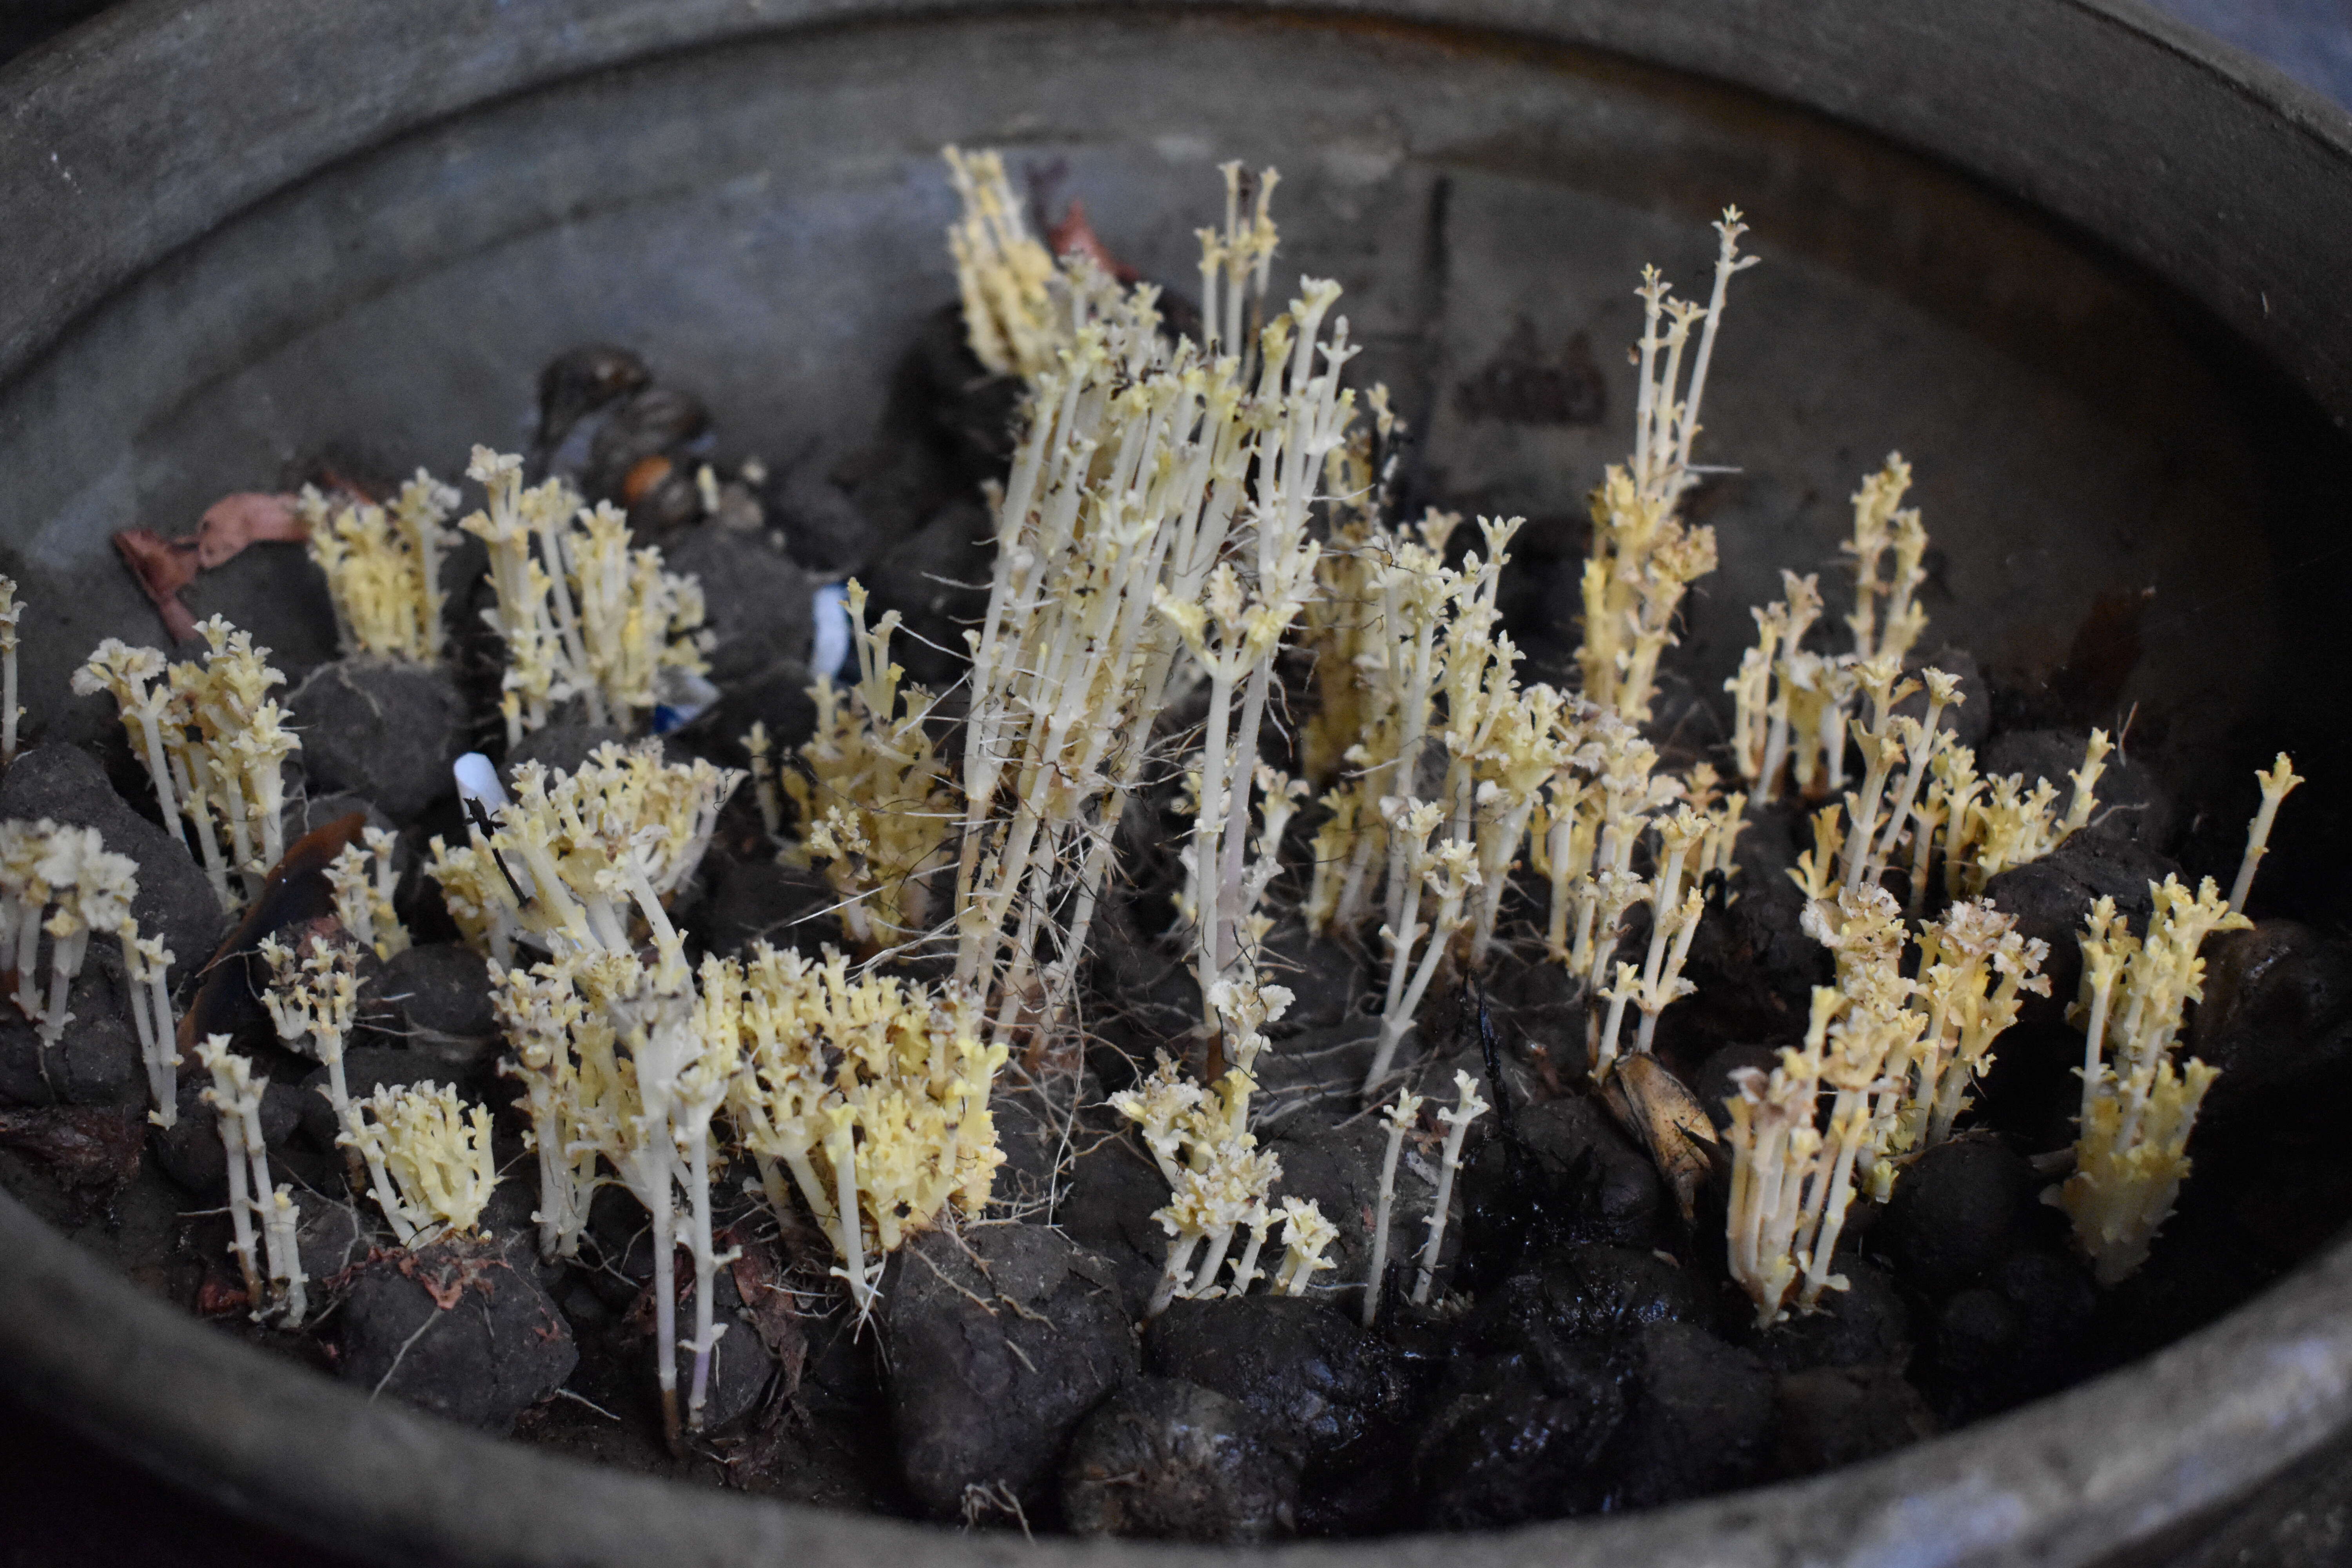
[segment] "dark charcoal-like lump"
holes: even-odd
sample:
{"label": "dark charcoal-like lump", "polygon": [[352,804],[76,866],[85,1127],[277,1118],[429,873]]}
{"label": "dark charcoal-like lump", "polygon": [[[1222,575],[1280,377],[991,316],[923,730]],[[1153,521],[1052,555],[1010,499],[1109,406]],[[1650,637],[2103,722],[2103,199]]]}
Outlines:
{"label": "dark charcoal-like lump", "polygon": [[1062,1470],[1061,1497],[1065,1523],[1076,1534],[1129,1536],[1213,1543],[1255,1543],[1290,1534],[1296,1526],[1299,1479],[1295,1460],[1268,1440],[1260,1419],[1237,1400],[1181,1380],[1146,1376],[1118,1391],[1081,1424]]}
{"label": "dark charcoal-like lump", "polygon": [[1264,1417],[1276,1438],[1312,1471],[1343,1463],[1349,1453],[1397,1421],[1405,1392],[1398,1367],[1386,1345],[1330,1306],[1309,1298],[1255,1295],[1234,1300],[1179,1300],[1150,1324],[1144,1350],[1150,1372],[1202,1384],[1239,1401]]}
{"label": "dark charcoal-like lump", "polygon": [[464,1242],[447,1242],[370,1263],[354,1282],[342,1314],[341,1376],[370,1394],[387,1394],[463,1423],[502,1434],[521,1411],[553,1394],[578,1361],[567,1322],[535,1279],[512,1268],[494,1248]]}
{"label": "dark charcoal-like lump", "polygon": [[1032,1510],[1046,1502],[1058,1463],[1078,1422],[1109,1392],[1136,1373],[1136,1352],[1112,1265],[1044,1226],[1009,1224],[972,1226],[966,1238],[971,1255],[952,1237],[934,1231],[908,1244],[893,1259],[879,1310],[891,1422],[905,1484],[917,1505],[934,1517],[956,1518],[971,1488],[1004,1489]]}

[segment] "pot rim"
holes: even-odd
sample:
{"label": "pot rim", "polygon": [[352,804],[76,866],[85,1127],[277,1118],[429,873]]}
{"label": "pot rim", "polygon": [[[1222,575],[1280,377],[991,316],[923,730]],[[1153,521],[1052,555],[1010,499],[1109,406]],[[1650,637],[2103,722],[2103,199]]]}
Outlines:
{"label": "pot rim", "polygon": [[[2352,216],[2352,117],[2292,79],[2131,0],[1948,0],[1896,12],[1875,0],[1819,0],[1801,8],[1668,0],[1294,0],[1281,7],[1163,0],[1150,10],[1400,22],[1606,51],[1796,102],[1957,167],[2079,228],[2193,299],[2284,370],[2342,426],[2352,410],[2352,313],[2331,309]],[[0,385],[14,381],[111,292],[232,216],[352,153],[502,97],[659,54],[824,26],[968,15],[1003,7],[921,0],[413,0],[399,8],[288,7],[272,0],[136,0],[0,69],[0,208],[13,239],[0,254]],[[454,1563],[732,1564],[772,1556],[858,1562],[908,1552],[940,1564],[1024,1560],[1178,1565],[1230,1556],[1203,1547],[983,1537],[687,1487],[595,1468],[399,1410],[249,1348],[146,1296],[5,1195],[0,1200],[0,1384],[101,1443],[229,1508],[361,1555]],[[1287,1561],[1411,1563],[1690,1564],[2089,1563],[2216,1511],[2352,1426],[2352,1243],[2339,1243],[2223,1321],[2127,1368],[1990,1422],[1831,1475],[1629,1516],[1570,1521],[1478,1536],[1298,1543],[1274,1550]],[[300,81],[283,101],[242,100],[220,82]],[[1135,14],[1118,0],[1048,0],[1027,10]]]}

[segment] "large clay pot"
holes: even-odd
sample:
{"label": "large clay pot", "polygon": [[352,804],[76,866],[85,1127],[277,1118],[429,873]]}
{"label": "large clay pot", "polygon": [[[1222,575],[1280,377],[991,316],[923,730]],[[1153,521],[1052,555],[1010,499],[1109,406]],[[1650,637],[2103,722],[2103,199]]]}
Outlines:
{"label": "large clay pot", "polygon": [[[1224,156],[1280,165],[1286,264],[1341,279],[1358,336],[1452,483],[1496,509],[1564,517],[1622,446],[1637,264],[1696,279],[1722,205],[1746,206],[1769,265],[1744,278],[1709,396],[1706,459],[1743,470],[1711,489],[1726,564],[1699,598],[1678,666],[1705,692],[1730,668],[1780,565],[1828,566],[1854,479],[1895,446],[1915,461],[1943,562],[1934,628],[1993,662],[2051,668],[2103,595],[2156,585],[2122,688],[2189,777],[2253,732],[2296,742],[2307,773],[2334,764],[2351,667],[2336,584],[2347,495],[2341,424],[2352,408],[2352,120],[2281,79],[2122,0],[1340,0],[1276,6],[1076,4],[1008,9],[905,0],[436,0],[362,7],[142,0],[0,72],[0,558],[25,586],[28,721],[70,736],[102,722],[63,693],[92,625],[135,603],[106,535],[134,521],[174,531],[215,494],[272,481],[290,457],[334,443],[452,472],[473,440],[520,443],[534,368],[575,341],[630,342],[711,403],[732,447],[782,460],[859,438],[921,316],[950,295],[940,143],[1003,144],[1034,166],[1062,159],[1099,229],[1148,272],[1181,283]],[[957,1536],[609,1474],[415,1416],[260,1355],[155,1302],[10,1200],[0,1204],[0,1384],[117,1452],[240,1511],[383,1561],[509,1564],[1170,1561],[1200,1552]],[[1298,1561],[1705,1564],[2168,1562],[2217,1530],[2263,1531],[2352,1427],[2352,1252],[2338,1248],[2186,1342],[2065,1395],[1848,1472],[1682,1507],[1475,1538],[1293,1547]],[[1511,355],[1600,386],[1608,413],[1535,424],[1489,417],[1475,384]],[[317,607],[258,602],[246,617],[292,675],[330,652]],[[2311,877],[2344,882],[2342,845],[2323,845]]]}

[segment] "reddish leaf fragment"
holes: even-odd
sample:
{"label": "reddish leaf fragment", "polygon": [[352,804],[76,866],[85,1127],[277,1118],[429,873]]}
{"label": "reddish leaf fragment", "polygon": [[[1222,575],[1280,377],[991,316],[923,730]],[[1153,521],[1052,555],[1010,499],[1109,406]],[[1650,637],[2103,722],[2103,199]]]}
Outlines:
{"label": "reddish leaf fragment", "polygon": [[197,568],[194,539],[168,542],[145,528],[120,531],[112,538],[119,553],[157,609],[170,638],[176,643],[195,636],[194,616],[176,595],[194,577]]}
{"label": "reddish leaf fragment", "polygon": [[801,1322],[802,1314],[785,1282],[786,1266],[772,1245],[755,1241],[740,1243],[740,1254],[730,1266],[737,1292],[751,1313],[752,1327],[780,1364],[782,1398],[791,1399],[796,1393],[808,1356],[807,1338]]}
{"label": "reddish leaf fragment", "polygon": [[196,533],[198,566],[208,570],[220,566],[252,542],[302,542],[308,533],[294,509],[295,496],[241,491],[220,499],[204,512]]}
{"label": "reddish leaf fragment", "polygon": [[1120,262],[1095,232],[1086,214],[1082,199],[1071,199],[1061,220],[1051,227],[1048,236],[1049,246],[1055,257],[1082,256],[1093,261],[1101,270],[1123,285],[1130,285],[1141,279],[1139,271]]}
{"label": "reddish leaf fragment", "polygon": [[113,536],[117,550],[156,607],[173,641],[184,641],[195,636],[194,616],[176,595],[203,570],[218,567],[253,542],[299,542],[308,533],[294,509],[295,497],[257,492],[239,492],[223,498],[205,510],[194,534],[168,541],[148,529],[121,530]]}

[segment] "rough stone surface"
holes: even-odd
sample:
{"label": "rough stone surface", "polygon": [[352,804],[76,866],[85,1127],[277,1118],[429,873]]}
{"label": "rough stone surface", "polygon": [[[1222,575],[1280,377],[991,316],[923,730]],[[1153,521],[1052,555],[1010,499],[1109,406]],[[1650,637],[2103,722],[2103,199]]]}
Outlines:
{"label": "rough stone surface", "polygon": [[68,990],[68,1008],[71,1015],[58,1041],[44,1052],[37,1026],[17,1007],[11,994],[0,999],[0,1100],[32,1106],[54,1103],[105,1105],[143,1101],[147,1097],[145,1071],[135,1030],[128,1015],[120,970],[95,941],[82,971]]}
{"label": "rough stone surface", "polygon": [[1490,1290],[1479,1300],[1467,1326],[1472,1341],[1497,1352],[1521,1349],[1544,1338],[1619,1339],[1656,1322],[1703,1321],[1699,1295],[1687,1272],[1654,1253],[1600,1244],[1585,1244],[1559,1247],[1541,1256],[1531,1271],[1513,1276]]}
{"label": "rough stone surface", "polygon": [[139,891],[131,910],[143,934],[159,935],[174,956],[171,975],[175,985],[210,958],[224,931],[225,919],[220,902],[184,845],[129,805],[115,792],[99,763],[78,747],[54,742],[21,753],[0,778],[0,819],[50,820],[99,830],[108,849],[131,857],[138,865]]}
{"label": "rough stone surface", "polygon": [[467,748],[465,700],[454,679],[439,668],[401,661],[349,657],[320,667],[285,700],[303,744],[299,757],[314,790],[348,790],[362,794],[395,820],[407,821],[455,790],[450,763]]}
{"label": "rough stone surface", "polygon": [[761,535],[719,528],[698,528],[688,531],[665,549],[667,569],[698,578],[706,603],[705,625],[716,640],[709,653],[710,679],[721,684],[764,670],[779,659],[805,660],[812,642],[814,576]]}
{"label": "rough stone surface", "polygon": [[1634,1506],[1654,1506],[1726,1489],[1748,1480],[1762,1459],[1773,1408],[1774,1380],[1751,1353],[1726,1343],[1686,1323],[1664,1322],[1643,1330],[1636,1338],[1635,1376],[1638,1390],[1615,1447],[1614,1463],[1622,1500]]}
{"label": "rough stone surface", "polygon": [[1870,1238],[1874,1248],[1893,1261],[1902,1278],[1917,1289],[1938,1296],[1979,1279],[2003,1257],[2023,1205],[2037,1184],[2029,1163],[1994,1138],[1966,1137],[1932,1148],[1904,1170]]}
{"label": "rough stone surface", "polygon": [[501,1038],[490,1004],[490,975],[485,959],[456,942],[417,945],[394,956],[373,977],[361,1001],[370,1035],[396,1043],[435,1064],[446,1079],[473,1077],[488,1068],[500,1049]]}
{"label": "rough stone surface", "polygon": [[[221,1139],[216,1111],[200,1097],[210,1082],[204,1073],[184,1068],[181,1073],[175,1126],[157,1133],[153,1142],[159,1165],[174,1180],[196,1195],[211,1198],[225,1197],[227,1191],[226,1153]],[[301,1120],[302,1091],[290,1083],[273,1081],[264,1089],[260,1113],[265,1144],[275,1149],[290,1137]]]}
{"label": "rough stone surface", "polygon": [[2209,939],[2201,950],[2206,965],[2202,999],[2193,1011],[2188,1038],[2188,1052],[2222,1070],[2206,1100],[2200,1130],[2243,1117],[2258,1125],[2266,1111],[2292,1110],[2297,1100],[2344,1100],[2352,1047],[2340,1027],[2352,1014],[2352,948],[2291,921],[2264,921],[2252,930],[2220,933]]}
{"label": "rough stone surface", "polygon": [[1822,1366],[1780,1377],[1777,1385],[1769,1473],[1776,1479],[1795,1479],[1872,1458],[1934,1435],[1938,1428],[1933,1414],[1919,1392],[1894,1369],[1884,1366]]}
{"label": "rough stone surface", "polygon": [[538,1281],[512,1268],[494,1247],[456,1240],[383,1258],[363,1268],[354,1281],[342,1313],[341,1377],[367,1393],[393,1395],[433,1413],[496,1433],[505,1433],[521,1411],[547,1397],[569,1376],[577,1360],[569,1326]]}
{"label": "rough stone surface", "polygon": [[1065,1523],[1076,1533],[1237,1544],[1261,1542],[1290,1534],[1295,1528],[1299,1482],[1295,1462],[1267,1439],[1259,1418],[1239,1402],[1200,1385],[1161,1377],[1140,1377],[1112,1395],[1079,1426],[1062,1471],[1061,1496]]}
{"label": "rough stone surface", "polygon": [[968,1487],[1003,1487],[1031,1509],[1046,1502],[1070,1434],[1091,1409],[1138,1369],[1133,1337],[1118,1299],[1115,1267],[1050,1230],[1023,1224],[972,1226],[965,1247],[939,1232],[917,1239],[895,1256],[879,1310],[891,1425],[905,1485],[916,1506],[934,1517],[957,1517]]}
{"label": "rough stone surface", "polygon": [[1631,1143],[1598,1103],[1585,1098],[1568,1098],[1523,1108],[1515,1118],[1516,1139],[1492,1135],[1480,1143],[1457,1179],[1464,1195],[1464,1258],[1456,1279],[1474,1288],[1518,1270],[1523,1260],[1554,1246],[1580,1242],[1601,1242],[1646,1250],[1654,1244],[1668,1201],[1650,1159]]}
{"label": "rough stone surface", "polygon": [[1885,1366],[1900,1370],[1908,1362],[1912,1349],[1908,1311],[1887,1272],[1864,1259],[1841,1253],[1836,1270],[1848,1281],[1845,1290],[1826,1290],[1813,1311],[1795,1310],[1750,1340],[1749,1346],[1766,1366],[1776,1373],[1792,1373],[1817,1367]]}
{"label": "rough stone surface", "polygon": [[1178,1300],[1150,1324],[1145,1340],[1146,1365],[1156,1374],[1194,1382],[1244,1403],[1266,1422],[1274,1439],[1297,1458],[1308,1476],[1343,1467],[1360,1446],[1380,1437],[1401,1418],[1406,1390],[1398,1367],[1385,1345],[1331,1306],[1309,1298],[1254,1295],[1234,1300]]}
{"label": "rough stone surface", "polygon": [[863,566],[876,547],[879,532],[848,494],[815,468],[804,465],[791,469],[772,480],[763,498],[764,508],[782,531],[792,560],[813,574],[825,577],[850,574]]}
{"label": "rough stone surface", "polygon": [[737,955],[755,941],[763,940],[780,949],[796,949],[814,956],[824,943],[841,944],[845,940],[837,919],[827,913],[837,897],[817,873],[789,868],[765,858],[725,866],[703,917],[703,938],[708,950],[722,956]]}
{"label": "rough stone surface", "polygon": [[1451,1368],[1415,1448],[1414,1466],[1421,1523],[1433,1528],[1457,1530],[1491,1528],[1591,1511],[1601,1504],[1608,1486],[1603,1457],[1627,1413],[1621,1371],[1596,1347],[1554,1342],[1540,1347],[1466,1360]]}

